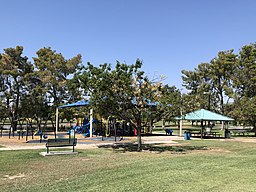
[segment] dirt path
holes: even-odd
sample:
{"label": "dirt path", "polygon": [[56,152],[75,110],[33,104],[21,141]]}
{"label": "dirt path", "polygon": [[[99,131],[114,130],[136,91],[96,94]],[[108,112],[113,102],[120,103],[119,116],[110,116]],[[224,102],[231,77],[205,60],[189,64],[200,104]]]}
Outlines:
{"label": "dirt path", "polygon": [[[30,139],[27,143],[25,139],[26,138],[20,138],[16,136],[9,139],[9,137],[5,136],[1,137],[0,138],[0,146],[4,146],[0,148],[0,150],[13,150],[34,149],[45,149],[45,146],[46,140],[42,140],[41,144],[39,141],[39,137],[37,135],[36,139],[32,140]],[[96,148],[100,145],[104,145],[118,143],[132,142],[136,142],[137,137],[126,137],[121,141],[120,142],[118,137],[116,143],[113,137],[109,138],[105,138],[102,142],[102,137],[84,138],[83,135],[76,135],[77,139],[78,139],[78,143],[76,147],[78,149]],[[141,141],[145,144],[161,143],[166,144],[177,144],[176,140],[183,140],[183,137],[173,136],[167,136],[164,135],[160,136],[143,136]],[[61,134],[61,138],[66,137],[65,134]],[[48,138],[55,138],[52,136]]]}
{"label": "dirt path", "polygon": [[[43,140],[41,144],[39,141],[39,137],[35,136],[34,140],[30,139],[27,143],[25,139],[25,138],[26,137],[18,139],[20,138],[17,136],[9,138],[8,136],[2,136],[4,137],[0,137],[0,146],[4,146],[0,148],[0,150],[12,150],[35,149],[45,149],[45,146],[46,140]],[[118,137],[116,143],[114,137],[108,138],[104,138],[103,142],[101,137],[86,138],[81,134],[77,134],[76,136],[78,140],[78,143],[76,147],[77,149],[81,149],[96,148],[100,145],[104,145],[118,143],[122,143],[129,142],[131,143],[136,142],[137,138],[135,137],[126,137],[121,141],[120,142]],[[153,143],[160,144],[158,143],[164,144],[173,145],[177,144],[176,140],[183,140],[183,137],[175,136],[168,136],[159,134],[157,135],[147,136],[143,136],[141,141],[145,144],[155,144]],[[256,137],[235,137],[230,139],[229,140],[229,141],[234,142],[251,142],[256,143]],[[68,136],[64,133],[60,133],[58,136],[62,138],[68,138]],[[50,135],[49,134],[49,138],[54,138],[54,134]],[[196,140],[201,139],[197,138],[192,138],[190,139]]]}

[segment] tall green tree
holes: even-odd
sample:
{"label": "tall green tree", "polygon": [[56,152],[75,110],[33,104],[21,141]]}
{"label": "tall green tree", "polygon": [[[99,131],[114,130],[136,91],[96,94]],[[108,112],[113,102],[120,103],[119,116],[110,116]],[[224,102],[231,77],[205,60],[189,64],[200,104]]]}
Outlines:
{"label": "tall green tree", "polygon": [[138,149],[140,152],[142,143],[141,140],[142,115],[148,114],[148,109],[161,95],[160,91],[161,85],[160,83],[153,83],[145,76],[143,71],[141,71],[142,62],[138,59],[135,64],[129,65],[125,64],[117,63],[114,69],[108,64],[104,64],[96,67],[89,63],[85,71],[81,76],[81,80],[84,89],[88,89],[90,92],[90,101],[93,106],[103,115],[109,115],[126,121],[130,123],[137,131]]}
{"label": "tall green tree", "polygon": [[[232,97],[233,90],[232,89],[232,80],[231,78],[234,72],[234,69],[236,64],[236,60],[237,56],[233,53],[233,49],[228,51],[223,51],[219,52],[217,57],[211,60],[210,63],[203,63],[199,64],[197,68],[193,71],[189,71],[183,70],[182,73],[183,85],[186,89],[190,91],[190,99],[194,101],[198,101],[199,102],[198,106],[204,106],[204,108],[209,108],[212,110],[218,111],[224,114],[225,98],[229,98]],[[206,93],[208,96],[207,98]]]}
{"label": "tall green tree", "polygon": [[182,84],[187,90],[191,91],[192,94],[197,94],[198,92],[198,88],[200,87],[201,81],[200,77],[197,71],[197,69],[196,69],[193,71],[182,70],[182,76],[183,84]]}
{"label": "tall green tree", "polygon": [[4,99],[8,113],[8,115],[12,123],[12,126],[15,130],[17,126],[17,120],[20,115],[21,111],[20,106],[21,99],[27,94],[28,79],[29,74],[33,72],[33,66],[28,60],[27,56],[22,56],[23,52],[23,46],[18,46],[15,48],[10,48],[4,49],[4,53],[1,56],[0,64],[1,84],[1,95]]}
{"label": "tall green tree", "polygon": [[248,125],[252,125],[255,131],[255,136],[256,134],[256,79],[256,44],[251,44],[249,45],[243,46],[239,53],[239,55],[236,67],[235,72],[232,79],[234,83],[233,86],[235,89],[233,109],[231,113],[235,116],[237,120]]}
{"label": "tall green tree", "polygon": [[52,107],[47,99],[46,95],[46,91],[41,80],[40,79],[40,72],[38,71],[32,71],[34,72],[30,74],[28,78],[29,82],[29,84],[27,87],[27,93],[29,93],[25,95],[21,101],[21,105],[23,114],[23,117],[32,118],[30,119],[35,119],[37,123],[37,126],[40,131],[42,120],[46,121],[50,118],[54,118],[52,116]]}
{"label": "tall green tree", "polygon": [[239,53],[239,57],[237,63],[235,73],[233,76],[234,87],[236,88],[236,93],[240,96],[252,97],[256,96],[256,44],[253,44],[249,45],[243,46]]}
{"label": "tall green tree", "polygon": [[211,60],[211,75],[212,83],[211,88],[212,86],[212,92],[216,97],[217,102],[214,104],[218,106],[218,107],[221,113],[224,114],[224,108],[225,102],[224,104],[225,96],[227,100],[232,97],[233,92],[232,87],[232,76],[233,76],[236,63],[237,57],[238,56],[233,53],[233,49],[228,51],[223,51],[219,52],[217,57]]}
{"label": "tall green tree", "polygon": [[[197,68],[194,69],[194,71],[190,71],[182,70],[183,87],[184,86],[190,92],[183,96],[183,105],[186,105],[186,111],[191,111],[195,110],[199,108],[211,108],[209,107],[207,101],[208,101],[207,97],[203,94],[207,93],[205,92],[210,93],[212,89],[212,83],[211,68],[211,64],[207,63],[200,63]],[[210,100],[214,101],[213,95]]]}
{"label": "tall green tree", "polygon": [[49,47],[47,48],[43,48],[37,51],[37,57],[33,57],[35,66],[38,71],[38,75],[40,79],[43,88],[47,98],[48,102],[52,102],[54,106],[59,106],[60,103],[69,98],[68,85],[69,78],[71,79],[76,71],[78,70],[80,66],[82,61],[82,57],[78,53],[78,55],[70,59],[65,59],[61,53],[57,53]]}
{"label": "tall green tree", "polygon": [[158,113],[161,113],[156,115],[157,118],[161,118],[162,118],[166,120],[171,120],[180,115],[181,110],[182,106],[182,98],[181,91],[174,86],[164,85],[162,88],[162,95],[159,99],[159,100],[163,105],[158,111]]}

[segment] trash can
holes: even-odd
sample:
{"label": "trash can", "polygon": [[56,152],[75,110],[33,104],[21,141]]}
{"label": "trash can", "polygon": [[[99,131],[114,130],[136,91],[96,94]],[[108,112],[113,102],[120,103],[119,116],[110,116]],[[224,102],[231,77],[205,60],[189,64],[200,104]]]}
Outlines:
{"label": "trash can", "polygon": [[229,130],[225,130],[225,138],[230,138],[230,131]]}
{"label": "trash can", "polygon": [[69,132],[70,135],[71,140],[72,139],[75,138],[75,133],[74,129],[70,129],[70,134]]}
{"label": "trash can", "polygon": [[190,132],[189,131],[185,131],[184,134],[184,140],[190,140]]}
{"label": "trash can", "polygon": [[188,130],[187,135],[187,140],[191,140],[190,139],[191,134]]}

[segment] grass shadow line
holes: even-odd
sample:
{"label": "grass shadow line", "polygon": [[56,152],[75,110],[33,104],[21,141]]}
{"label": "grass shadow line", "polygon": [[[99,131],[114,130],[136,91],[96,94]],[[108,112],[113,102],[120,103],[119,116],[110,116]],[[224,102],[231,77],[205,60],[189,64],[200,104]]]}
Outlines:
{"label": "grass shadow line", "polygon": [[[201,150],[207,150],[209,149],[205,146],[167,146],[156,144],[143,144],[142,147],[142,151],[156,152],[159,153],[165,152],[178,153],[185,153],[190,151]],[[114,152],[124,153],[127,152],[137,152],[137,144],[133,143],[116,143],[118,144],[107,145],[103,145],[97,146],[100,148],[113,149]]]}

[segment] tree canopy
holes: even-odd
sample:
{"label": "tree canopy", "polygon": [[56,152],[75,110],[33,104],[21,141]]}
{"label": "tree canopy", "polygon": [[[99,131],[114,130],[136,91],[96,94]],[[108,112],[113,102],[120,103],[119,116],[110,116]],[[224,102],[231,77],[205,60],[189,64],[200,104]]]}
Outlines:
{"label": "tree canopy", "polygon": [[59,53],[57,53],[50,48],[42,48],[37,53],[37,57],[33,58],[34,62],[29,61],[28,57],[23,56],[23,46],[18,46],[15,48],[10,48],[4,49],[4,53],[0,54],[0,96],[2,116],[9,118],[12,123],[12,125],[16,130],[18,119],[22,117],[27,117],[44,118],[49,116],[55,107],[73,97],[69,96],[74,92],[69,91],[71,82],[74,75],[79,69],[81,62],[81,55],[78,55],[70,59],[66,59]]}
{"label": "tree canopy", "polygon": [[[252,125],[256,131],[255,105],[256,89],[256,45],[252,44],[243,46],[238,54],[235,54],[233,50],[219,52],[217,57],[213,59],[208,63],[199,64],[198,67],[191,71],[183,70],[182,73],[183,84],[189,92],[188,94],[190,98],[186,105],[192,110],[194,106],[207,108],[207,100],[208,102],[208,107],[215,111],[232,116],[236,119],[237,123]],[[194,105],[189,105],[189,101],[193,101]],[[208,99],[205,95],[208,94]]]}
{"label": "tree canopy", "polygon": [[[201,63],[193,70],[182,70],[182,75],[183,85],[187,91],[185,94],[174,86],[162,84],[162,79],[152,80],[147,77],[142,69],[142,61],[138,59],[134,64],[129,64],[121,63],[117,61],[113,67],[111,64],[102,64],[98,66],[94,65],[89,62],[86,64],[82,64],[82,56],[79,54],[67,60],[62,54],[49,47],[45,47],[38,50],[32,60],[23,55],[23,47],[7,48],[0,55],[0,118],[9,118],[14,128],[17,126],[17,120],[21,117],[31,117],[35,118],[39,121],[43,118],[45,119],[54,118],[54,109],[64,103],[73,102],[89,96],[92,107],[103,117],[113,116],[126,121],[131,125],[137,129],[138,137],[138,150],[140,149],[141,141],[141,128],[144,124],[145,119],[150,124],[158,121],[163,118],[171,121],[176,116],[180,115],[180,111],[189,112],[201,108],[206,108],[235,118],[237,123],[253,126],[256,134],[256,109],[255,105],[256,97],[256,44],[250,44],[242,47],[237,55],[234,50],[220,51],[216,57],[207,62]],[[68,111],[63,111],[61,117],[71,119],[73,114]]]}
{"label": "tree canopy", "polygon": [[103,64],[98,67],[93,66],[91,63],[88,63],[80,79],[82,85],[84,89],[88,89],[90,98],[91,105],[95,107],[102,116],[107,116],[111,115],[126,121],[136,128],[138,137],[138,151],[141,147],[141,136],[142,116],[148,115],[151,111],[150,107],[159,107],[153,103],[155,103],[158,101],[161,96],[161,82],[154,82],[150,81],[148,77],[144,75],[144,71],[141,71],[142,62],[138,59],[134,64],[130,65],[124,64],[117,62],[114,70],[110,64]]}

